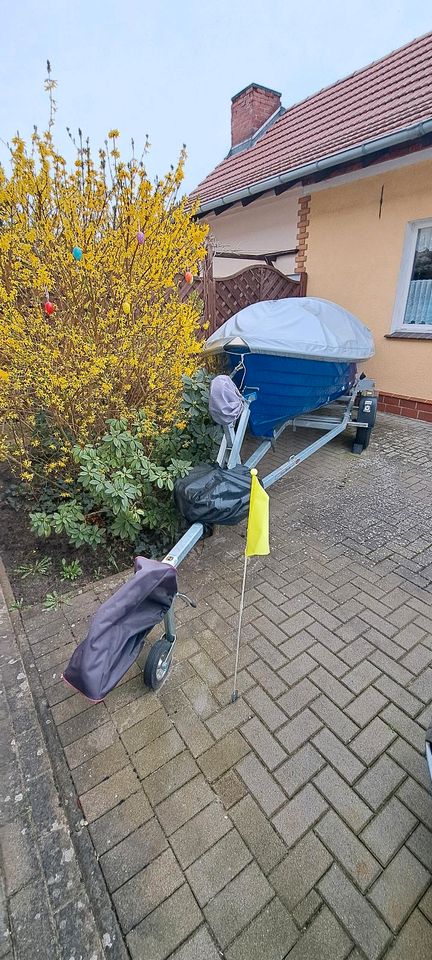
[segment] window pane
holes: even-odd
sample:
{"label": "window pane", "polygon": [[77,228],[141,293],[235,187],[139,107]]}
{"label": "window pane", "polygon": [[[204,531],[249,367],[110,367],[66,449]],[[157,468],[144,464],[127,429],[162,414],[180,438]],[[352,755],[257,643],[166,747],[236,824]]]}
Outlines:
{"label": "window pane", "polygon": [[432,324],[432,227],[418,229],[416,248],[404,319],[404,324]]}

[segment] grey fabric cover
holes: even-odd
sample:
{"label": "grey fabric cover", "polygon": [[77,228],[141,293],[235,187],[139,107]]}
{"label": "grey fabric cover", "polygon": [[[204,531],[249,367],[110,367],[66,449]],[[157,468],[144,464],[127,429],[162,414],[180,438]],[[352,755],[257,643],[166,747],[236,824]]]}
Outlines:
{"label": "grey fabric cover", "polygon": [[251,480],[250,469],[240,464],[231,469],[223,469],[219,465],[201,464],[192,469],[187,476],[176,481],[174,495],[176,505],[180,512],[189,523],[234,525],[247,516],[249,505]]}
{"label": "grey fabric cover", "polygon": [[176,569],[166,563],[139,557],[135,561],[135,574],[115,594],[102,604],[92,619],[87,637],[76,648],[63,675],[66,682],[92,701],[100,701],[115,686],[137,658],[144,644],[146,635],[163,617],[170,607],[177,590]]}
{"label": "grey fabric cover", "polygon": [[359,319],[339,305],[323,299],[309,297],[303,298],[292,297],[284,299],[255,303],[241,310],[225,322],[206,342],[203,349],[205,354],[220,353],[232,339],[238,338],[246,343],[252,353],[299,357],[309,359],[356,362],[367,359],[374,355],[374,345],[371,332]]}
{"label": "grey fabric cover", "polygon": [[226,375],[218,375],[211,380],[209,399],[209,411],[211,416],[215,423],[222,425],[233,425],[241,415],[244,405],[244,400],[239,390],[231,378]]}

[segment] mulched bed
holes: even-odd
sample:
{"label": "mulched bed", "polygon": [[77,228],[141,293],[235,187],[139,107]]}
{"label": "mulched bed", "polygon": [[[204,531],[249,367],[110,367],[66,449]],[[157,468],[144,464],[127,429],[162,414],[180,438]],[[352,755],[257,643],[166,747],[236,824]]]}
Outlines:
{"label": "mulched bed", "polygon": [[[47,594],[56,592],[61,596],[81,588],[96,580],[110,575],[132,566],[133,558],[130,546],[124,548],[118,547],[114,556],[108,557],[106,549],[100,548],[95,551],[85,548],[77,549],[70,546],[66,538],[55,535],[45,540],[36,537],[31,530],[25,507],[22,505],[15,509],[5,502],[9,479],[4,473],[0,478],[0,553],[17,601],[23,598],[23,606],[43,602]],[[32,564],[48,556],[53,562],[45,575],[38,574],[24,577],[16,569],[23,564]],[[69,562],[78,559],[83,571],[82,575],[72,582],[60,578],[62,558]]]}

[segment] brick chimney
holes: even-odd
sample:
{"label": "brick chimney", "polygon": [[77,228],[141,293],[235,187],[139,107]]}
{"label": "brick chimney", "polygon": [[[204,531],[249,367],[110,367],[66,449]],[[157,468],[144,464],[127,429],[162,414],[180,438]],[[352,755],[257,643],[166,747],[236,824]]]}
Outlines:
{"label": "brick chimney", "polygon": [[251,83],[232,98],[231,117],[231,147],[233,148],[252,137],[260,128],[281,106],[281,93],[259,84]]}

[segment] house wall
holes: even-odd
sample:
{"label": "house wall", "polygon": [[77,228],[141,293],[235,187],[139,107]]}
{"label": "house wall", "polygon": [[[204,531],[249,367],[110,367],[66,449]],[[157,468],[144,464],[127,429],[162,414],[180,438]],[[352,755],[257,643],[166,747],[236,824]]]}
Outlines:
{"label": "house wall", "polygon": [[[385,339],[390,332],[407,221],[432,217],[432,161],[427,161],[341,185],[311,190],[310,221],[308,227],[308,246],[305,265],[308,275],[308,294],[332,300],[352,311],[373,331],[377,355],[364,366],[368,374],[376,379],[378,389],[383,393],[410,399],[415,417],[419,412],[413,400],[432,400],[432,340],[406,339]],[[380,201],[383,186],[381,214]]]}
{"label": "house wall", "polygon": [[[262,254],[287,249],[295,249],[297,245],[297,220],[299,191],[294,189],[278,196],[265,196],[244,207],[239,203],[220,215],[209,214],[206,218],[216,242],[216,249],[221,251]],[[229,276],[257,262],[245,260],[229,260],[216,257],[214,261],[214,277]],[[274,264],[281,272],[287,275],[295,272],[295,255],[278,259]]]}

